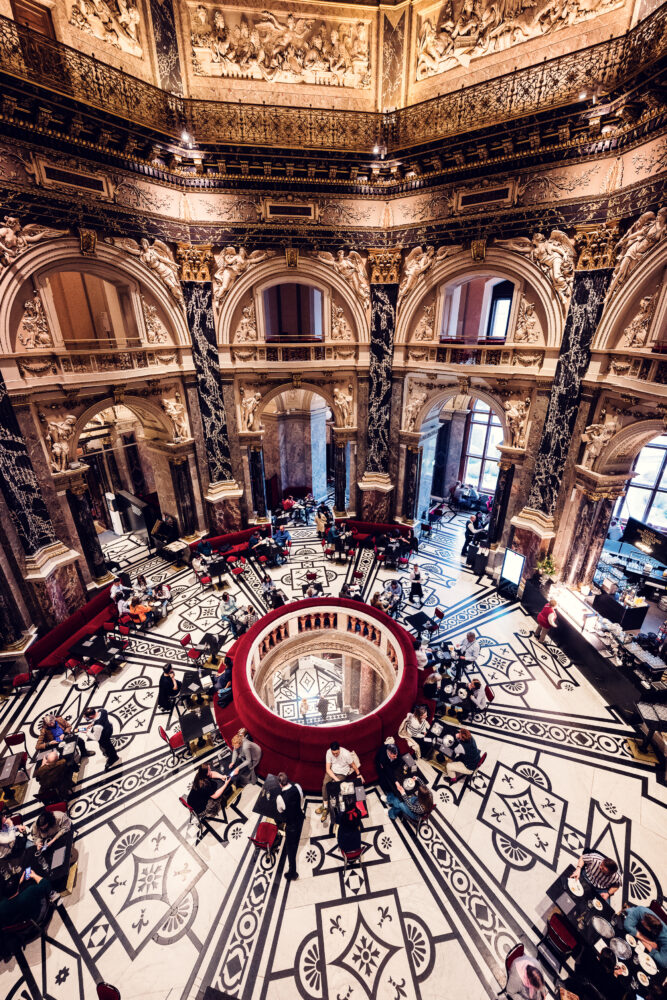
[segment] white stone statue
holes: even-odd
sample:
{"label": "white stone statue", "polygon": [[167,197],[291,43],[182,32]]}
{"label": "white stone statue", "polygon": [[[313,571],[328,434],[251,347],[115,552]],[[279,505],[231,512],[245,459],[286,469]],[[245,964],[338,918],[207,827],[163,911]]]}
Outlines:
{"label": "white stone statue", "polygon": [[655,292],[653,295],[645,296],[640,300],[638,312],[634,316],[624,331],[621,346],[632,348],[641,348],[645,346],[648,337],[652,313],[652,307],[655,296]]}
{"label": "white stone statue", "polygon": [[520,343],[537,343],[540,339],[540,329],[535,310],[535,305],[528,301],[522,294],[519,307],[516,326],[513,338],[513,342]]}
{"label": "white stone statue", "polygon": [[28,249],[30,245],[45,239],[61,237],[68,235],[66,230],[59,230],[36,224],[28,224],[23,228],[18,218],[11,216],[5,216],[3,222],[0,226],[0,265],[8,266],[22,253]]}
{"label": "white stone statue", "polygon": [[338,341],[353,341],[353,333],[350,325],[346,318],[342,307],[332,301],[331,310],[331,339]]}
{"label": "white stone statue", "polygon": [[71,10],[69,23],[76,28],[117,48],[124,52],[140,58],[144,52],[138,40],[138,28],[141,23],[141,15],[138,7],[134,0],[74,0]]}
{"label": "white stone statue", "polygon": [[254,302],[251,301],[242,308],[242,315],[237,327],[234,338],[234,343],[246,343],[258,340]]}
{"label": "white stone statue", "polygon": [[147,238],[141,238],[140,243],[130,238],[108,237],[105,241],[114,245],[137,257],[147,267],[154,272],[168,289],[173,297],[179,304],[183,304],[184,300],[179,278],[178,267],[168,246],[162,240],[155,240],[151,246]]}
{"label": "white stone statue", "polygon": [[613,437],[617,430],[617,422],[614,420],[604,423],[595,423],[588,426],[582,436],[582,440],[587,444],[581,464],[587,467],[592,467],[595,462],[608,442]]}
{"label": "white stone statue", "polygon": [[419,342],[432,341],[434,334],[434,320],[435,306],[432,302],[424,305],[423,312],[416,326],[412,339],[415,342]]}
{"label": "white stone statue", "polygon": [[406,297],[416,284],[419,278],[431,265],[434,259],[435,253],[435,248],[429,244],[424,251],[421,246],[415,247],[408,255],[405,260],[403,270],[403,276],[399,285],[398,300],[398,305]]}
{"label": "white stone statue", "polygon": [[334,268],[351,286],[365,309],[370,309],[370,287],[367,274],[366,260],[356,251],[350,251],[346,256],[343,250],[338,250],[336,257],[329,252],[324,251],[314,254],[319,260]]}
{"label": "white stone statue", "polygon": [[215,257],[217,269],[213,277],[214,300],[219,304],[240,275],[244,273],[249,267],[273,256],[274,251],[262,251],[258,250],[248,253],[244,246],[237,249],[232,246],[228,246]]}
{"label": "white stone statue", "polygon": [[409,399],[405,411],[405,415],[404,422],[406,431],[414,431],[415,429],[418,416],[422,408],[427,396],[427,392],[423,390],[414,391],[411,386]]}
{"label": "white stone statue", "polygon": [[518,399],[510,399],[505,403],[506,419],[511,439],[510,441],[511,447],[520,449],[525,448],[525,433],[530,405],[530,398],[524,400]]}
{"label": "white stone statue", "polygon": [[51,347],[53,344],[42,302],[38,290],[34,290],[33,298],[24,302],[24,310],[17,336],[18,341],[28,350]]}
{"label": "white stone statue", "polygon": [[45,439],[49,447],[51,468],[54,473],[59,473],[67,470],[69,462],[69,443],[74,433],[74,428],[77,418],[73,415],[68,415],[60,420],[54,419],[48,421]]}
{"label": "white stone statue", "polygon": [[334,387],[333,394],[334,398],[334,402],[339,411],[343,427],[350,427],[354,426],[353,402],[354,402],[352,385],[349,385],[347,394],[342,388]]}
{"label": "white stone statue", "polygon": [[253,393],[244,393],[241,401],[242,429],[246,431],[251,431],[254,429],[255,417],[255,413],[261,401],[261,393],[257,392]]}
{"label": "white stone statue", "polygon": [[168,331],[158,315],[156,306],[146,302],[143,295],[141,299],[146,328],[146,339],[149,344],[161,344],[168,343],[170,339]]}
{"label": "white stone statue", "polygon": [[535,233],[531,239],[524,237],[494,241],[496,245],[526,256],[538,266],[549,278],[559,300],[563,313],[566,313],[571,295],[574,277],[575,257],[575,244],[563,231],[553,229],[547,239],[542,233]]}
{"label": "white stone statue", "polygon": [[662,206],[657,214],[651,211],[643,213],[628,230],[616,245],[617,262],[608,292],[609,297],[623,283],[636,267],[640,260],[664,238],[667,231],[667,206]]}
{"label": "white stone statue", "polygon": [[175,399],[170,399],[166,398],[162,400],[162,406],[165,412],[172,422],[174,431],[174,440],[180,440],[189,438],[190,434],[186,406],[180,401],[180,396],[177,392]]}

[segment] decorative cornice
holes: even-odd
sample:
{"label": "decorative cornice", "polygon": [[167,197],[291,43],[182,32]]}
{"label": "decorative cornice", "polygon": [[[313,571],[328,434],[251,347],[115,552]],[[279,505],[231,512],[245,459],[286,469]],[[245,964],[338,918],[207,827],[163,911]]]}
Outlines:
{"label": "decorative cornice", "polygon": [[211,280],[212,244],[198,244],[178,243],[176,250],[176,259],[179,266],[180,281],[208,282]]}
{"label": "decorative cornice", "polygon": [[613,268],[616,258],[616,245],[618,241],[619,221],[611,221],[601,226],[591,225],[575,226],[575,248],[576,256],[575,269],[579,271]]}

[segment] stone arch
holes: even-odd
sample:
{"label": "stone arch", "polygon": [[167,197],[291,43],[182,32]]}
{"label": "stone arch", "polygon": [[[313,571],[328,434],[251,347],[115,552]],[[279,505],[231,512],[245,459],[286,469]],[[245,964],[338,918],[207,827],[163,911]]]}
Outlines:
{"label": "stone arch", "polygon": [[287,282],[301,282],[314,285],[324,293],[324,329],[328,330],[332,291],[343,302],[352,316],[354,340],[358,343],[368,343],[370,334],[369,316],[350,286],[333,268],[322,262],[309,257],[299,256],[298,268],[288,268],[283,257],[276,256],[249,268],[232,286],[215,315],[216,337],[219,346],[231,344],[232,318],[250,293],[253,297],[257,311],[256,293],[276,283],[276,279],[282,279]]}
{"label": "stone arch", "polygon": [[77,418],[69,445],[71,462],[76,460],[76,452],[81,435],[85,427],[96,414],[115,405],[121,403],[133,412],[142,423],[144,423],[144,417],[150,417],[152,422],[157,424],[163,433],[166,441],[172,440],[173,434],[173,427],[170,420],[161,408],[152,401],[136,396],[129,395],[122,398],[106,397],[87,407]]}
{"label": "stone arch", "polygon": [[[610,350],[616,348],[624,328],[639,307],[639,301],[644,294],[648,294],[650,289],[654,289],[658,295],[658,308],[654,311],[652,323],[657,324],[667,322],[667,296],[664,292],[665,274],[667,267],[667,239],[656,246],[630,275],[621,287],[606,300],[601,320],[592,342],[592,350]],[[662,286],[663,294],[659,291]]]}
{"label": "stone arch", "polygon": [[0,278],[0,353],[11,354],[14,350],[15,331],[11,330],[11,319],[15,303],[26,280],[68,268],[95,274],[116,281],[121,277],[148,291],[158,303],[170,326],[175,345],[189,346],[190,338],[184,312],[176,303],[166,287],[155,275],[138,260],[112,244],[98,242],[95,255],[82,255],[78,239],[69,237],[48,240],[38,243],[21,255],[4,272]]}
{"label": "stone arch", "polygon": [[[333,390],[314,383],[302,381],[299,385],[300,389],[311,392],[323,398],[334,415],[336,426],[344,426],[339,424],[340,414],[337,406],[335,405],[333,397]],[[277,397],[293,388],[293,382],[284,382],[272,388],[263,394],[257,410],[256,423],[260,423],[261,415],[268,403]]]}
{"label": "stone arch", "polygon": [[[501,248],[489,247],[483,262],[472,262],[468,251],[461,251],[434,265],[420,278],[399,309],[395,343],[407,343],[418,320],[422,301],[428,294],[454,279],[492,273],[504,279],[513,281],[521,292],[530,291],[543,316],[543,328],[547,347],[556,347],[560,344],[564,328],[564,318],[560,304],[547,277],[537,266],[520,254]],[[513,303],[509,330],[514,329],[518,312],[519,295]]]}
{"label": "stone arch", "polygon": [[479,399],[489,405],[492,411],[500,420],[503,430],[503,440],[509,440],[509,437],[504,406],[491,392],[484,388],[476,386],[471,386],[464,393],[456,383],[438,389],[426,398],[417,416],[415,424],[415,431],[419,431],[424,422],[436,415],[443,407],[447,401],[458,395]]}
{"label": "stone arch", "polygon": [[666,433],[665,421],[658,419],[645,419],[627,425],[618,432],[609,442],[598,458],[594,467],[596,472],[607,474],[631,474],[635,460],[642,448],[656,437]]}

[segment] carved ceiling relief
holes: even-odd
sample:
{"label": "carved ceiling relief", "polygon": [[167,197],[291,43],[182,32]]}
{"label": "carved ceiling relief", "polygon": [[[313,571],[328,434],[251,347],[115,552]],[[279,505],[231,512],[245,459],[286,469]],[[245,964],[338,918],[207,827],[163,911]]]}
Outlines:
{"label": "carved ceiling relief", "polygon": [[238,8],[189,4],[193,68],[196,74],[202,76],[261,80],[277,83],[300,83],[339,87],[371,88],[370,62],[371,27],[369,22],[360,20],[348,21],[307,17],[302,12],[277,14],[270,12],[239,11]]}
{"label": "carved ceiling relief", "polygon": [[623,5],[623,0],[528,0],[511,0],[504,4],[480,0],[448,0],[445,4],[430,9],[420,17],[415,58],[415,80],[420,81],[458,67],[468,67],[472,60],[511,48],[530,39],[550,34]]}
{"label": "carved ceiling relief", "polygon": [[74,0],[70,8],[69,24],[79,30],[131,55],[142,58],[143,51],[140,39],[140,28],[143,30],[141,13],[138,4],[132,0]]}

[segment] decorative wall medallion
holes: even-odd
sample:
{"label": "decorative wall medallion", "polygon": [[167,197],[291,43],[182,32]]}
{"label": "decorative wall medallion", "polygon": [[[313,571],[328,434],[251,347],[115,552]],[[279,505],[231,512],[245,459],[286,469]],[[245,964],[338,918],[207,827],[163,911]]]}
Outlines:
{"label": "decorative wall medallion", "polygon": [[132,0],[107,0],[103,4],[96,0],[74,0],[71,9],[69,23],[76,28],[105,42],[131,55],[141,58],[143,53],[138,34],[141,23],[141,15],[138,5]]}

